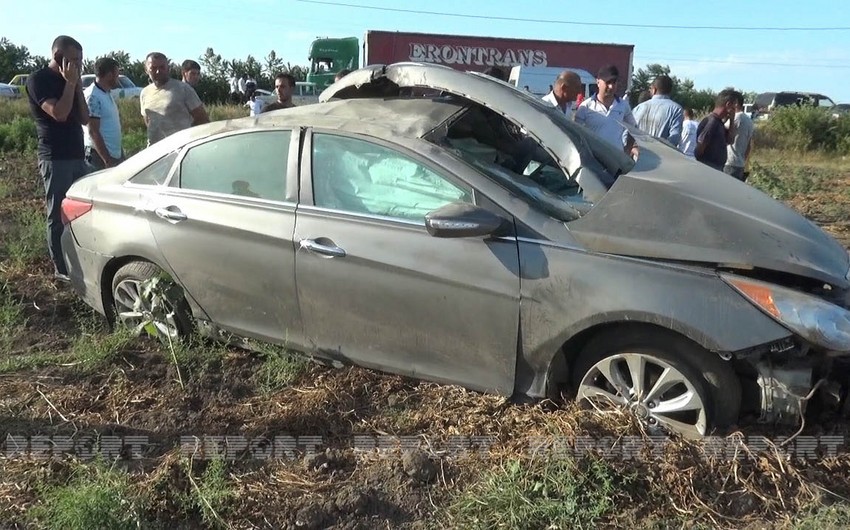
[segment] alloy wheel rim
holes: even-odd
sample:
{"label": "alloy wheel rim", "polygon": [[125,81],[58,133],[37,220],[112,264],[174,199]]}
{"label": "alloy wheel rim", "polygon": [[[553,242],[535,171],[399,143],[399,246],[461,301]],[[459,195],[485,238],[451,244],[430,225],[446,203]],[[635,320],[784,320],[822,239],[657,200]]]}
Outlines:
{"label": "alloy wheel rim", "polygon": [[596,410],[605,413],[627,413],[634,417],[651,432],[674,432],[686,438],[702,438],[707,432],[707,416],[706,405],[693,383],[673,365],[650,355],[639,353],[622,353],[602,359],[592,366],[584,376],[578,388],[577,400],[589,402]]}
{"label": "alloy wheel rim", "polygon": [[152,280],[124,279],[115,287],[113,295],[115,301],[117,317],[123,325],[132,330],[134,334],[139,335],[145,332],[149,335],[164,341],[178,339],[179,332],[172,305],[160,291]]}

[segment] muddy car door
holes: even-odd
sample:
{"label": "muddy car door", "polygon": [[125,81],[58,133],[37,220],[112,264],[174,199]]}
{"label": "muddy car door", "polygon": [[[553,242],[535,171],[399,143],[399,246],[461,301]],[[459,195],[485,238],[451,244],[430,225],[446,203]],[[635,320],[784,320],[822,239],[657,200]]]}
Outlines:
{"label": "muddy car door", "polygon": [[[379,369],[437,381],[461,383],[480,390],[510,394],[513,388],[517,346],[520,283],[517,242],[507,237],[433,237],[425,227],[425,215],[449,204],[476,206],[473,189],[414,150],[371,137],[364,137],[332,131],[317,131],[306,139],[302,157],[301,196],[296,223],[296,270],[298,297],[307,337],[322,355]],[[506,229],[512,234],[513,221],[503,212]]]}
{"label": "muddy car door", "polygon": [[150,206],[150,225],[161,251],[183,286],[215,323],[234,333],[262,339],[300,344],[302,328],[295,299],[293,234],[297,196],[297,157],[299,130],[274,130],[220,135],[188,147],[168,185],[162,188]]}

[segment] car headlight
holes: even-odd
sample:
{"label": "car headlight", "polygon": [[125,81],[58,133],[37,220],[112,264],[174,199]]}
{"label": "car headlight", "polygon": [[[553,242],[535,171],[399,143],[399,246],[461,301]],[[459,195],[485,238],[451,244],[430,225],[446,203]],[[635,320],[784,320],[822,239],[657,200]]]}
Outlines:
{"label": "car headlight", "polygon": [[777,285],[732,275],[721,274],[721,278],[751,302],[776,320],[805,339],[828,350],[843,352],[850,351],[850,311],[816,297]]}

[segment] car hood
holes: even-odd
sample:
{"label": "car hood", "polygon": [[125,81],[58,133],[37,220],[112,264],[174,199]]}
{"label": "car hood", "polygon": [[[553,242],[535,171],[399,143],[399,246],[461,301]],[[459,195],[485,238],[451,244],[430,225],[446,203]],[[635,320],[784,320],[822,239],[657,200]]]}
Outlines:
{"label": "car hood", "polygon": [[751,186],[684,156],[668,145],[632,129],[640,147],[640,157],[633,170],[619,179],[589,213],[567,225],[575,237],[589,249],[600,252],[628,256],[714,264],[724,267],[747,270],[757,268],[799,275],[841,287],[848,287],[848,254],[844,247],[815,224],[785,205]]}

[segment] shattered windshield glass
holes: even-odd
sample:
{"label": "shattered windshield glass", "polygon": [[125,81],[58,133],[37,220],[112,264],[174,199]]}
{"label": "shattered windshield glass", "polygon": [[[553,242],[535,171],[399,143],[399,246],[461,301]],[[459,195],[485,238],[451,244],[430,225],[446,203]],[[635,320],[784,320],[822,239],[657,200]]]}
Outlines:
{"label": "shattered windshield glass", "polygon": [[504,187],[554,218],[567,222],[577,219],[592,208],[592,203],[586,200],[578,183],[569,177],[551,155],[521,129],[489,109],[476,105],[468,109],[438,134],[429,135],[429,140],[442,146]]}

